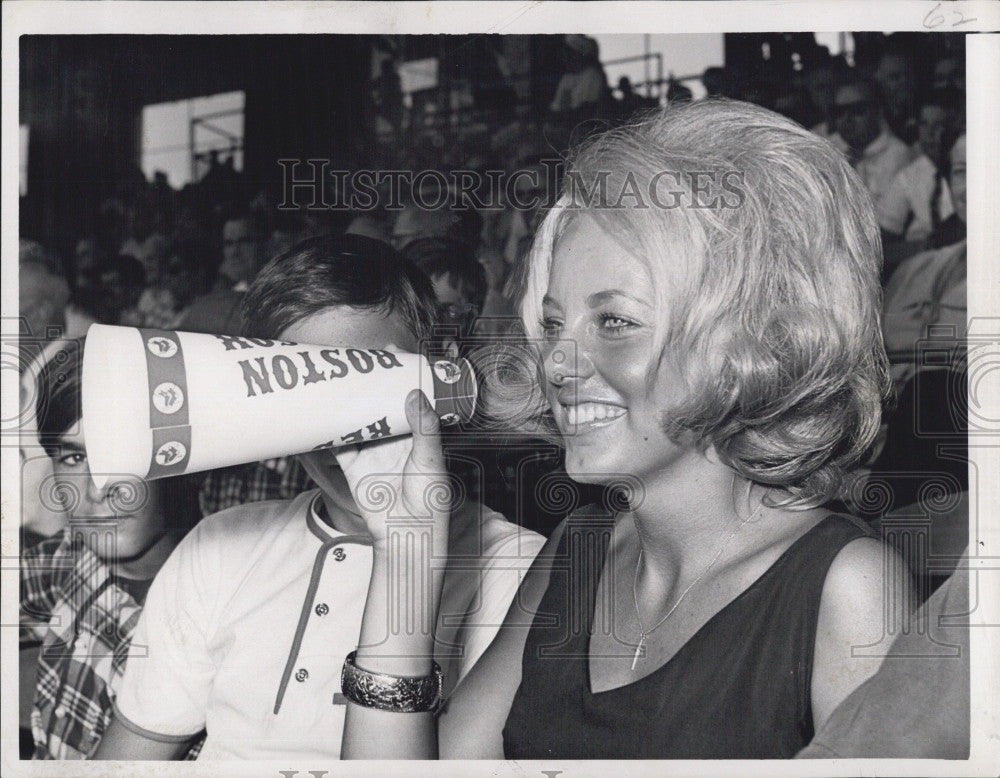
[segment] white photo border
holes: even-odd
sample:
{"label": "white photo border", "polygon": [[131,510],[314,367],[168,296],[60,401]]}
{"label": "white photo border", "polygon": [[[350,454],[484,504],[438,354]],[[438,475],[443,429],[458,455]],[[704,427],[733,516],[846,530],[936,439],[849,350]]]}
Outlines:
{"label": "white photo border", "polygon": [[[968,299],[971,329],[1000,340],[1000,166],[996,149],[1000,131],[1000,4],[986,0],[898,0],[874,3],[865,0],[672,2],[229,2],[56,2],[23,0],[3,3],[3,47],[2,180],[0,186],[3,326],[17,315],[19,35],[27,34],[253,34],[606,33],[807,32],[848,30],[966,32],[970,217]],[[674,761],[668,763],[630,761],[444,762],[297,764],[279,763],[181,762],[155,766],[157,775],[316,778],[404,773],[411,776],[521,776],[571,778],[587,776],[712,776],[716,775],[809,776],[895,775],[900,776],[949,776],[996,775],[1000,751],[1000,481],[981,478],[971,511],[981,517],[970,558],[973,612],[972,750],[969,761],[930,760]],[[153,772],[149,763],[19,762],[17,758],[17,581],[19,494],[19,461],[11,446],[3,448],[2,601],[0,608],[2,667],[2,774],[6,776],[123,776]],[[981,436],[970,441],[970,457],[980,474],[1000,473],[1000,439]],[[1000,366],[982,380],[986,393],[977,399],[990,419],[1000,419]],[[6,380],[2,388],[3,419],[15,418],[18,401],[16,383]]]}

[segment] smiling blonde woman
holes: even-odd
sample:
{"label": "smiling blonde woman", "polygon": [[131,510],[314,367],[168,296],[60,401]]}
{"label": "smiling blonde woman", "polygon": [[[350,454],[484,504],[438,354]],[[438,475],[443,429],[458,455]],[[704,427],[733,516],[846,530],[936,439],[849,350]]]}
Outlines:
{"label": "smiling blonde woman", "polygon": [[[861,521],[823,507],[874,439],[888,382],[879,326],[880,241],[869,196],[844,157],[825,141],[768,110],[737,102],[707,101],[674,107],[593,140],[574,157],[567,191],[542,224],[525,270],[521,310],[528,333],[541,343],[541,369],[508,384],[506,396],[521,401],[501,414],[515,425],[534,415],[559,430],[568,474],[578,482],[625,486],[620,503],[575,511],[555,532],[529,572],[498,636],[438,715],[373,706],[360,696],[348,705],[343,754],[351,757],[542,758],[787,758],[801,750],[844,698],[880,667],[880,642],[902,612],[895,599],[906,595],[905,573],[898,560]],[[414,635],[361,646],[351,661],[376,684],[393,685],[391,653],[429,657],[427,638]],[[383,623],[394,593],[372,586],[365,624]]]}

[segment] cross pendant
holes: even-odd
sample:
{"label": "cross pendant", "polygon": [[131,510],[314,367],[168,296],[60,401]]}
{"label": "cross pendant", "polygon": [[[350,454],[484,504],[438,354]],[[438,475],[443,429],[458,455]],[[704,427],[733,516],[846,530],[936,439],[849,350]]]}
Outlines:
{"label": "cross pendant", "polygon": [[636,667],[638,660],[644,649],[646,637],[645,633],[641,633],[639,643],[638,641],[630,669],[634,671]]}

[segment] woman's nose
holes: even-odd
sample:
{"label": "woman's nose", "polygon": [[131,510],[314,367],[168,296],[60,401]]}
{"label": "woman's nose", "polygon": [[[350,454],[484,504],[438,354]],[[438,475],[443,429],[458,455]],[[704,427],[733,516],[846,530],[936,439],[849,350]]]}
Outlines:
{"label": "woman's nose", "polygon": [[546,379],[551,383],[558,386],[574,380],[583,380],[591,376],[594,371],[594,365],[583,344],[571,339],[556,340],[549,348],[544,363]]}

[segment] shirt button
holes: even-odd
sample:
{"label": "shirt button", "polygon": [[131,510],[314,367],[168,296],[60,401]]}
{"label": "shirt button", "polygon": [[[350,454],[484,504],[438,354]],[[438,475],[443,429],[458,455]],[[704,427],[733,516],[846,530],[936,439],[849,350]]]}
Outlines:
{"label": "shirt button", "polygon": [[295,674],[296,681],[303,682],[308,679],[309,673],[305,668],[300,668]]}
{"label": "shirt button", "polygon": [[324,603],[316,604],[315,613],[319,616],[325,616],[329,611],[328,605]]}
{"label": "shirt button", "polygon": [[59,706],[55,708],[54,713],[56,717],[61,718],[66,716],[68,712],[67,708],[63,705],[59,705]]}

